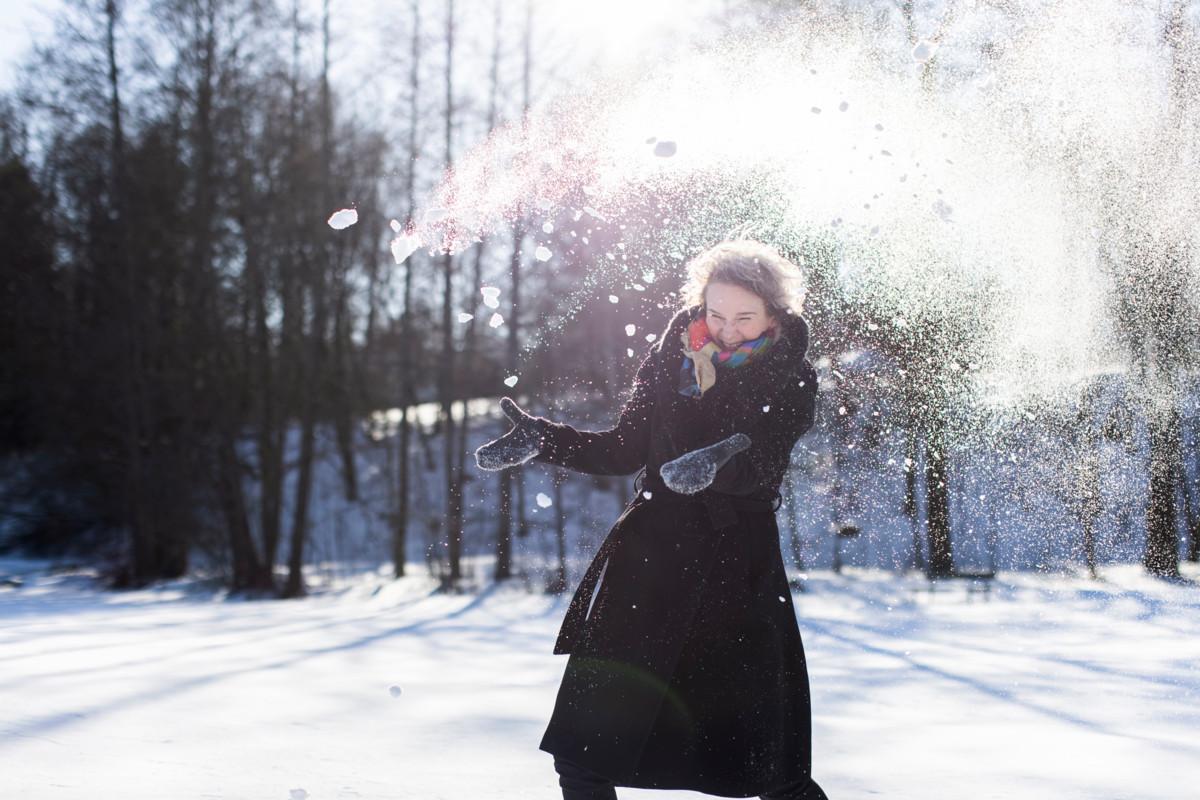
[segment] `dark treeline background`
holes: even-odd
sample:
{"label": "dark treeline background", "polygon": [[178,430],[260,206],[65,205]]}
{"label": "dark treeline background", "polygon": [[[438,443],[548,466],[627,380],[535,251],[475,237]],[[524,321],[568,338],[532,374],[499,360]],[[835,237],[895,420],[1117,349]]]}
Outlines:
{"label": "dark treeline background", "polygon": [[[20,87],[0,106],[0,245],[5,253],[0,447],[23,458],[10,476],[6,514],[24,515],[16,545],[45,554],[75,548],[110,557],[115,585],[127,586],[184,573],[195,545],[225,554],[233,589],[273,591],[275,565],[287,557],[283,594],[301,595],[316,429],[327,424],[336,431],[347,499],[359,491],[354,456],[368,411],[431,399],[436,388],[458,398],[495,386],[497,369],[458,369],[438,388],[439,338],[432,335],[442,314],[434,273],[444,270],[454,283],[445,309],[478,302],[478,292],[461,282],[480,255],[433,262],[422,252],[397,269],[387,251],[389,212],[403,220],[452,154],[438,144],[472,139],[529,103],[526,9],[489,3],[492,42],[466,41],[476,52],[456,53],[454,4],[398,3],[388,73],[377,75],[395,94],[378,116],[357,112],[331,85],[331,6],[255,0],[77,0],[61,13],[53,39],[40,43]],[[323,223],[334,209],[352,205],[364,209],[360,224],[336,232]],[[407,513],[396,515],[397,552],[402,554]]]}
{"label": "dark treeline background", "polygon": [[[389,253],[389,219],[406,220],[454,158],[555,90],[564,44],[540,32],[530,3],[400,1],[385,21],[375,71],[334,81],[339,43],[331,6],[280,0],[71,0],[50,39],[39,44],[17,88],[0,100],[0,342],[0,447],[8,470],[4,483],[5,547],[40,555],[76,554],[102,564],[115,587],[128,587],[184,575],[198,552],[211,558],[233,591],[301,596],[312,517],[315,452],[322,431],[333,432],[344,498],[354,503],[363,484],[357,452],[386,446],[394,491],[387,513],[396,576],[405,574],[412,530],[431,510],[415,508],[414,473],[437,468],[438,572],[449,586],[463,577],[464,484],[472,479],[477,420],[459,401],[497,396],[505,376],[520,373],[520,390],[536,411],[571,406],[581,389],[611,413],[636,363],[616,314],[583,314],[560,330],[565,298],[583,287],[603,298],[611,287],[588,279],[589,266],[613,247],[598,233],[588,245],[564,239],[553,268],[536,260],[524,221],[453,257],[419,251],[398,267]],[[927,524],[925,568],[933,574],[953,573],[944,415],[956,406],[952,377],[917,368],[895,387],[895,407],[931,411],[894,418],[908,462],[904,512]],[[869,336],[872,310],[839,304],[833,256],[817,238],[788,250],[810,269],[816,353],[826,341],[855,343],[918,366],[946,344],[913,331],[906,341]],[[1151,572],[1177,574],[1175,497],[1185,502],[1194,560],[1200,521],[1178,454],[1148,515],[1162,535],[1146,546]],[[513,574],[513,540],[525,527],[522,471],[501,472],[488,522],[497,580]],[[660,331],[674,304],[674,280],[659,280],[641,294],[646,331]],[[414,464],[415,413],[425,403],[440,410],[421,462]],[[502,288],[504,327],[489,329],[478,288],[486,283]],[[360,222],[337,232],[324,223],[333,210],[358,207]],[[761,25],[781,4],[747,2],[748,14]],[[386,437],[372,437],[384,409],[400,409]],[[971,329],[972,320],[929,320],[930,330]],[[833,404],[856,407],[847,381]],[[483,433],[496,436],[504,427],[490,416]],[[963,334],[960,361],[971,358],[969,336]],[[705,213],[719,220],[729,209],[713,207]]]}

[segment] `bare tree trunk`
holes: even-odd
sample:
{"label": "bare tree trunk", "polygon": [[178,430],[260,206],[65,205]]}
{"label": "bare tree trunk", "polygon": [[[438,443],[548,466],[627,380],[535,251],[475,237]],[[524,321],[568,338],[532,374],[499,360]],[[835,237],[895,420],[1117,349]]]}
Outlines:
{"label": "bare tree trunk", "polygon": [[[482,274],[484,249],[481,245],[476,249],[473,265],[471,288],[467,296],[468,300],[464,305],[464,311],[473,315],[468,321],[464,337],[463,358],[465,374],[474,375],[476,367],[477,320],[474,313],[478,310],[479,298],[475,291],[482,285]],[[489,85],[489,101],[486,125],[489,132],[495,128],[497,119],[497,97],[499,85],[499,70],[502,14],[500,2],[494,2],[493,41]],[[469,444],[468,440],[471,423],[468,405],[470,398],[466,392],[463,399],[463,416],[459,433],[459,442],[456,448],[457,458],[456,471],[464,491],[467,480],[466,460]]]}
{"label": "bare tree trunk", "polygon": [[1179,425],[1178,403],[1172,401],[1167,413],[1157,413],[1152,410],[1147,416],[1150,444],[1150,494],[1145,523],[1146,535],[1142,564],[1150,574],[1162,577],[1178,577],[1179,570],[1176,500],[1179,453],[1178,429]]}
{"label": "bare tree trunk", "polygon": [[[314,467],[315,434],[318,412],[318,399],[324,396],[325,382],[325,339],[328,320],[328,305],[326,297],[326,270],[332,262],[329,239],[325,238],[321,263],[308,263],[306,271],[310,280],[313,309],[313,321],[306,362],[301,361],[300,374],[309,373],[301,384],[308,389],[302,394],[299,462],[294,502],[288,575],[282,594],[286,598],[303,597],[306,593],[303,575],[304,549],[309,532],[308,517]],[[321,145],[322,174],[321,188],[323,208],[330,208],[332,141],[332,115],[329,81],[329,0],[325,0],[323,7],[322,67],[320,87]]]}
{"label": "bare tree trunk", "polygon": [[[143,456],[144,422],[140,413],[142,405],[137,386],[140,357],[135,313],[121,316],[122,347],[119,359],[123,400],[124,424],[123,435],[125,456],[123,488],[125,512],[132,540],[131,559],[125,578],[131,585],[139,585],[158,576],[154,523],[151,510],[146,502],[145,467]],[[105,233],[109,266],[121,277],[119,304],[131,309],[138,308],[138,293],[135,283],[136,279],[128,253],[124,159],[123,112],[120,94],[120,75],[116,49],[116,30],[121,11],[115,0],[107,0],[104,7],[106,36],[105,44],[108,73],[110,138],[109,147],[109,177],[115,221]]]}
{"label": "bare tree trunk", "polygon": [[[1146,535],[1143,565],[1150,574],[1171,578],[1178,577],[1180,564],[1178,535],[1177,490],[1184,488],[1185,512],[1187,501],[1186,487],[1180,487],[1179,478],[1183,475],[1180,430],[1180,395],[1171,381],[1172,364],[1177,358],[1170,353],[1175,347],[1173,333],[1158,335],[1158,345],[1143,374],[1149,374],[1169,396],[1164,408],[1156,409],[1148,406],[1147,421],[1150,443],[1150,494],[1145,523]],[[1169,130],[1174,131],[1194,125],[1194,88],[1197,66],[1195,55],[1195,31],[1187,17],[1188,5],[1184,0],[1173,0],[1162,36],[1171,54],[1171,73],[1169,81]],[[1166,271],[1177,273],[1187,266],[1188,254],[1184,248],[1173,247],[1169,255],[1159,254],[1154,257],[1165,261]],[[1179,145],[1171,142],[1168,147],[1181,157]]]}
{"label": "bare tree trunk", "polygon": [[524,479],[524,473],[520,473],[516,477],[515,483],[517,492],[516,511],[516,518],[517,522],[516,533],[517,538],[522,539],[528,535],[529,531],[529,526],[527,514],[527,500],[526,483]]}
{"label": "bare tree trunk", "polygon": [[[267,569],[273,572],[283,535],[282,507],[283,485],[287,476],[285,457],[294,407],[284,399],[302,395],[304,375],[301,368],[304,357],[303,327],[305,315],[305,302],[301,276],[302,260],[299,250],[299,232],[301,214],[294,206],[301,198],[289,197],[286,237],[278,270],[280,299],[282,312],[277,383],[279,390],[276,406],[279,411],[275,433],[267,445],[278,464],[278,474],[271,477],[277,482],[278,502],[278,510],[265,517],[264,548]],[[300,88],[299,83],[301,31],[299,16],[299,0],[293,0],[291,14],[292,54],[289,108],[286,146],[289,166],[293,172],[299,173]]]}
{"label": "bare tree trunk", "polygon": [[[519,480],[522,474],[519,469],[505,469],[499,475],[500,513],[497,527],[495,581],[503,581],[512,577],[513,527],[513,480]],[[514,228],[514,239],[510,259],[511,284],[506,363],[508,374],[515,375],[517,370],[518,352],[519,300],[522,247],[525,233],[519,222]]]}
{"label": "bare tree trunk", "polygon": [[195,364],[200,373],[194,377],[206,387],[206,395],[217,407],[214,435],[218,438],[217,489],[225,510],[235,588],[249,588],[259,576],[261,568],[250,535],[242,489],[242,470],[237,454],[239,422],[237,403],[217,388],[231,360],[222,336],[218,295],[219,278],[213,264],[215,221],[217,212],[216,189],[217,170],[215,100],[217,73],[217,11],[212,0],[196,5],[195,25],[196,45],[200,51],[200,72],[195,90],[196,110],[192,127],[195,162],[195,193],[193,211],[193,236],[190,272],[193,283],[187,301],[192,310],[194,335],[202,333],[207,344],[194,345],[201,350]]}
{"label": "bare tree trunk", "polygon": [[272,343],[267,318],[267,281],[256,247],[252,242],[254,233],[246,232],[246,269],[249,274],[252,311],[252,333],[246,337],[254,342],[254,354],[247,362],[256,361],[260,386],[259,397],[257,442],[259,471],[260,497],[259,515],[264,557],[256,566],[255,574],[249,581],[250,587],[257,590],[274,590],[273,566],[280,535],[283,461],[280,437],[280,425],[272,364]]}
{"label": "bare tree trunk", "polygon": [[337,277],[338,285],[333,328],[333,369],[334,375],[333,386],[336,402],[333,410],[335,433],[342,464],[343,488],[346,501],[357,502],[359,497],[356,461],[355,433],[356,429],[355,418],[356,410],[353,398],[351,371],[352,345],[350,341],[349,328],[348,288],[344,271],[339,271]]}
{"label": "bare tree trunk", "polygon": [[453,587],[461,578],[462,532],[462,479],[458,469],[457,438],[455,432],[454,407],[456,384],[455,348],[451,320],[453,260],[449,253],[442,255],[443,289],[445,296],[443,303],[443,353],[441,369],[441,399],[443,450],[446,494],[445,535],[448,569],[446,580]]}
{"label": "bare tree trunk", "polygon": [[[444,581],[450,589],[456,587],[461,578],[462,532],[462,479],[457,467],[455,427],[453,408],[456,390],[456,356],[452,324],[453,298],[453,258],[447,251],[441,258],[443,278],[443,302],[442,306],[443,348],[440,378],[441,405],[443,420],[443,453],[446,482],[445,545],[447,549],[448,571]],[[452,138],[454,127],[453,69],[455,18],[454,0],[448,0],[446,16],[446,117],[445,136],[446,170],[453,168],[453,153]]]}
{"label": "bare tree trunk", "polygon": [[[507,370],[510,375],[515,375],[518,369],[522,254],[525,237],[525,228],[519,221],[514,227],[510,266],[511,283],[507,346]],[[512,491],[514,478],[520,479],[521,473],[511,470],[503,470],[500,475],[500,515],[497,534],[495,580],[500,581],[510,578],[512,574],[513,529],[512,524]],[[523,120],[528,111],[531,99],[532,32],[532,0],[526,0],[523,39],[523,64],[522,79],[523,93],[522,110]]]}
{"label": "bare tree trunk", "polygon": [[281,596],[285,598],[303,597],[306,593],[303,576],[304,548],[308,532],[308,516],[314,459],[315,419],[314,400],[306,399],[303,403],[297,476],[292,519],[291,542],[288,564],[288,574]]}
{"label": "bare tree trunk", "polygon": [[1085,558],[1085,563],[1090,577],[1094,579],[1098,577],[1098,568],[1095,544],[1095,529],[1096,517],[1089,514],[1084,517],[1083,524],[1083,535]]}
{"label": "bare tree trunk", "polygon": [[912,568],[924,571],[925,565],[921,544],[917,484],[917,465],[919,458],[918,439],[915,431],[909,428],[905,433],[905,494],[903,504],[904,514],[908,517],[912,536]]}
{"label": "bare tree trunk", "polygon": [[[400,384],[401,418],[400,422],[398,508],[393,530],[392,545],[394,577],[403,577],[406,572],[408,529],[410,519],[409,500],[411,423],[408,416],[416,398],[412,365],[413,270],[417,256],[414,252],[405,262],[403,297],[404,306],[401,321]],[[420,52],[420,0],[411,0],[412,17],[408,157],[408,172],[406,178],[406,201],[409,215],[415,214],[415,171],[420,152],[418,136],[419,124]]]}
{"label": "bare tree trunk", "polygon": [[1188,537],[1186,556],[1187,561],[1194,563],[1200,561],[1200,480],[1189,476],[1185,456],[1190,452],[1193,456],[1192,462],[1193,470],[1197,465],[1194,458],[1198,441],[1197,436],[1197,427],[1193,424],[1190,428],[1186,449],[1181,449],[1178,479],[1183,500]]}
{"label": "bare tree trunk", "polygon": [[563,486],[567,478],[566,470],[557,467],[554,474],[553,482],[555,513],[555,534],[557,550],[557,568],[553,578],[549,582],[547,588],[548,593],[555,594],[560,594],[568,590],[567,556],[566,551],[566,523]]}
{"label": "bare tree trunk", "polygon": [[[312,480],[315,441],[316,401],[315,395],[321,379],[321,372],[318,366],[324,332],[323,264],[315,265],[300,255],[300,275],[306,274],[311,287],[313,321],[307,342],[303,334],[303,312],[301,308],[298,324],[295,372],[297,388],[301,388],[299,450],[293,502],[287,577],[280,595],[285,598],[301,598],[307,593],[303,577],[304,548],[308,535],[308,517]],[[299,78],[298,62],[300,31],[298,0],[293,0],[292,18],[293,32],[293,124],[298,126]],[[303,298],[304,290],[300,285],[298,294]]]}
{"label": "bare tree trunk", "polygon": [[[274,592],[273,567],[280,539],[283,469],[282,426],[273,338],[270,329],[268,303],[271,283],[263,252],[262,240],[257,230],[255,209],[257,198],[254,188],[253,157],[250,151],[250,134],[244,117],[239,120],[240,149],[237,155],[236,201],[245,256],[244,270],[247,280],[245,341],[247,354],[244,363],[257,374],[257,430],[255,435],[257,452],[259,488],[259,520],[263,556],[257,565],[256,575],[250,579],[250,589]],[[233,509],[237,504],[230,502],[228,508]]]}
{"label": "bare tree trunk", "polygon": [[1200,511],[1197,507],[1197,487],[1195,482],[1188,479],[1181,465],[1180,473],[1178,477],[1183,500],[1186,524],[1188,532],[1188,540],[1186,556],[1187,561],[1194,563],[1200,561]]}
{"label": "bare tree trunk", "polygon": [[229,531],[233,573],[231,589],[236,591],[265,589],[261,584],[263,572],[249,527],[242,480],[242,470],[236,454],[236,443],[231,435],[223,435],[218,447],[218,494],[222,511]]}
{"label": "bare tree trunk", "polygon": [[284,421],[280,413],[272,351],[272,339],[267,320],[266,287],[261,265],[256,260],[252,266],[257,284],[254,288],[254,321],[261,395],[260,401],[258,441],[260,476],[260,523],[264,554],[262,583],[266,586],[274,585],[273,569],[281,536],[282,499],[284,466],[283,459]]}
{"label": "bare tree trunk", "polygon": [[1102,511],[1099,460],[1099,455],[1096,449],[1098,445],[1094,438],[1088,438],[1089,449],[1084,455],[1082,497],[1082,513],[1083,543],[1085,562],[1090,577],[1094,579],[1098,577],[1098,568],[1096,551],[1095,528]]}
{"label": "bare tree trunk", "polygon": [[[938,429],[928,433],[925,442],[925,472],[929,561],[926,573],[931,578],[952,576],[954,571],[950,537],[949,472],[943,440],[942,431]],[[939,427],[941,422],[935,422]]]}

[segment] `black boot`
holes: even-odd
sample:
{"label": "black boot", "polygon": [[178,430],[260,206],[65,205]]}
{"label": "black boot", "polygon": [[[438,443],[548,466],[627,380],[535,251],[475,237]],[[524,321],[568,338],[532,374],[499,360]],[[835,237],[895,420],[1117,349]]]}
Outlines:
{"label": "black boot", "polygon": [[762,800],[828,800],[827,796],[818,784],[810,778],[805,778],[760,795]]}
{"label": "black boot", "polygon": [[564,800],[618,800],[613,783],[608,779],[577,764],[555,757],[554,765],[559,777],[559,783],[563,793]]}

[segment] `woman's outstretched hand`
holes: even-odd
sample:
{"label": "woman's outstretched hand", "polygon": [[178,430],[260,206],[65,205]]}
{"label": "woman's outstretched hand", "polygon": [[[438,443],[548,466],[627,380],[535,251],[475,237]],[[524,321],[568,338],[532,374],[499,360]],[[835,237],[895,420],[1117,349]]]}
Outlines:
{"label": "woman's outstretched hand", "polygon": [[500,401],[500,408],[513,424],[513,428],[503,436],[478,448],[475,452],[477,466],[481,469],[494,471],[522,464],[536,456],[541,450],[545,430],[546,420],[531,416],[522,410],[514,401],[504,396]]}
{"label": "woman's outstretched hand", "polygon": [[737,433],[715,444],[689,452],[661,466],[660,473],[665,483],[672,491],[682,494],[694,494],[700,492],[712,483],[718,471],[731,457],[751,446],[751,438],[743,433]]}

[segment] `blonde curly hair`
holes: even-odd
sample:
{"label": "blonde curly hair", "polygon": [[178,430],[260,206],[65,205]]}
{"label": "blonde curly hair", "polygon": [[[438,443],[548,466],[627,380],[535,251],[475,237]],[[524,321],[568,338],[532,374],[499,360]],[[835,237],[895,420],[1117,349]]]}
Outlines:
{"label": "blonde curly hair", "polygon": [[697,255],[687,265],[687,277],[680,294],[685,308],[705,304],[705,289],[712,282],[736,285],[753,293],[763,299],[768,314],[777,317],[792,314],[801,315],[807,291],[805,276],[798,266],[780,254],[775,248],[753,239],[735,239],[721,242]]}

